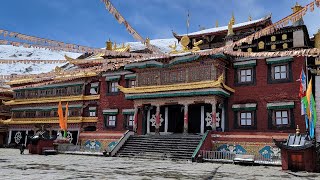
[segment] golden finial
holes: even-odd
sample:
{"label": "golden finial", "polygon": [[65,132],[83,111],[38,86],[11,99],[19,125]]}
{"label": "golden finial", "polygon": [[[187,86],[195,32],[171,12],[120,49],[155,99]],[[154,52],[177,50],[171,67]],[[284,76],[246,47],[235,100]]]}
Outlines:
{"label": "golden finial", "polygon": [[61,74],[62,70],[62,68],[58,66],[56,66],[54,70],[55,73],[57,74]]}
{"label": "golden finial", "polygon": [[201,40],[198,41],[193,43],[193,47],[194,46],[191,51],[194,52],[201,50],[200,49],[198,46],[204,42]]}
{"label": "golden finial", "polygon": [[126,47],[125,46],[124,42],[123,44],[122,42],[122,48]]}
{"label": "golden finial", "polygon": [[232,16],[230,21],[231,23],[231,25],[235,25],[235,20],[234,13],[232,11]]}
{"label": "golden finial", "polygon": [[112,50],[112,43],[110,39],[109,37],[109,39],[106,43],[106,49],[108,50]]}
{"label": "golden finial", "polygon": [[300,134],[300,130],[298,124],[296,130],[296,135],[299,136]]}
{"label": "golden finial", "polygon": [[295,6],[291,8],[293,10],[293,14],[294,13],[302,9],[302,6],[297,3],[299,2],[296,2]]}
{"label": "golden finial", "polygon": [[215,27],[219,27],[218,22],[218,20],[216,20]]}
{"label": "golden finial", "polygon": [[228,31],[227,36],[230,36],[234,35],[233,28],[232,27],[232,23],[231,20],[228,24]]}
{"label": "golden finial", "polygon": [[186,51],[188,51],[188,49],[189,51],[188,46],[190,42],[190,40],[188,36],[183,36],[180,41],[181,45],[183,46],[183,50]]}
{"label": "golden finial", "polygon": [[147,37],[145,43],[146,45],[150,45],[150,39],[151,38]]}
{"label": "golden finial", "polygon": [[172,49],[171,50],[170,54],[174,54],[178,53],[177,49],[176,51],[177,45],[175,41],[174,45],[170,45],[168,46]]}
{"label": "golden finial", "polygon": [[115,41],[113,49],[115,49],[113,50],[117,49],[117,45]]}

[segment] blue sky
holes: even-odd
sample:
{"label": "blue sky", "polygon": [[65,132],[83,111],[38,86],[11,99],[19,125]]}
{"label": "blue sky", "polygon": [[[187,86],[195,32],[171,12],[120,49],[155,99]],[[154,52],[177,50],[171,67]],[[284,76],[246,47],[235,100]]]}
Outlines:
{"label": "blue sky", "polygon": [[[6,0],[1,3],[0,10],[0,29],[5,29],[13,31],[66,42],[95,47],[103,47],[107,38],[120,43],[130,41],[135,41],[127,32],[123,25],[118,24],[114,18],[105,8],[103,4],[100,0]],[[220,26],[227,25],[233,11],[236,18],[236,23],[247,21],[249,13],[255,20],[271,13],[273,22],[277,21],[291,13],[291,7],[297,2],[293,0],[110,0],[114,5],[131,24],[143,37],[158,38],[172,38],[172,30],[178,33],[186,33],[186,17],[189,9],[190,15],[190,32],[199,30],[199,26],[207,28],[214,27],[217,19]],[[309,29],[309,34],[312,35],[320,28],[320,8],[316,8],[313,13],[308,12],[304,20]],[[302,5],[308,4],[311,0],[297,0]]]}

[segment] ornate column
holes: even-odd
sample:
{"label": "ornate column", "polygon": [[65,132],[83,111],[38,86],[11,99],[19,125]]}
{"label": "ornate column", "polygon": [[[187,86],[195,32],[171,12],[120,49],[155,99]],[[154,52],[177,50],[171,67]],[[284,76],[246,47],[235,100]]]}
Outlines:
{"label": "ornate column", "polygon": [[155,133],[156,135],[160,135],[160,105],[158,105],[160,104],[156,105],[156,120]]}
{"label": "ornate column", "polygon": [[222,132],[226,131],[225,130],[225,109],[224,104],[222,104],[222,108],[221,119],[221,124]]}
{"label": "ornate column", "polygon": [[216,131],[216,104],[217,104],[216,100],[212,101],[211,100],[212,110],[212,130],[215,131]]}
{"label": "ornate column", "polygon": [[9,145],[11,142],[12,130],[9,130],[8,140],[7,144]]}
{"label": "ornate column", "polygon": [[135,106],[134,109],[134,118],[133,129],[134,133],[137,133],[138,121],[138,106]]}
{"label": "ornate column", "polygon": [[186,134],[188,133],[188,104],[184,104],[184,129],[183,133]]}
{"label": "ornate column", "polygon": [[165,107],[165,125],[164,132],[167,133],[168,131],[168,107]]}
{"label": "ornate column", "polygon": [[204,126],[205,116],[205,111],[204,106],[201,106],[201,118],[200,131],[202,135],[204,132],[204,128],[205,124]]}
{"label": "ornate column", "polygon": [[151,107],[148,107],[147,118],[147,134],[150,134],[150,119]]}

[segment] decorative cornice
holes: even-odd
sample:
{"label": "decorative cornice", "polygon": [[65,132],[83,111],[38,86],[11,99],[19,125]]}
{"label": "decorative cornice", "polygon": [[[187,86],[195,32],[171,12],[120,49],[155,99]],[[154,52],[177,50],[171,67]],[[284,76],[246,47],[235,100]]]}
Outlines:
{"label": "decorative cornice", "polygon": [[236,104],[232,105],[232,110],[237,111],[244,110],[251,111],[256,110],[257,104],[255,103],[252,103],[248,104]]}
{"label": "decorative cornice", "polygon": [[129,100],[138,99],[144,99],[163,98],[182,97],[198,96],[213,95],[218,95],[226,97],[230,97],[230,93],[226,91],[221,88],[209,88],[207,89],[201,89],[182,91],[174,91],[153,93],[149,93],[131,94],[127,94],[125,95],[126,99],[131,99]]}
{"label": "decorative cornice", "polygon": [[[14,124],[58,124],[59,122],[59,118],[57,117],[51,117],[47,118],[17,118],[6,120],[0,120],[3,124],[9,124],[7,125]],[[83,123],[94,122],[98,122],[98,117],[68,117],[68,122],[66,123]]]}
{"label": "decorative cornice", "polygon": [[229,91],[231,92],[235,92],[235,90],[229,87],[223,83],[223,79],[221,78],[220,78],[216,81],[204,81],[188,83],[173,84],[169,85],[150,86],[146,86],[131,88],[125,88],[121,86],[118,86],[120,90],[126,94],[130,94],[147,93],[163,92],[172,91],[191,90],[197,89],[214,88],[224,88]]}
{"label": "decorative cornice", "polygon": [[294,102],[276,102],[272,103],[267,103],[267,109],[287,109],[294,108]]}
{"label": "decorative cornice", "polygon": [[135,110],[136,109],[123,109],[122,112],[122,114],[134,114]]}
{"label": "decorative cornice", "polygon": [[266,59],[266,63],[269,64],[277,64],[286,62],[293,61],[293,57],[278,57],[276,58],[270,58]]}
{"label": "decorative cornice", "polygon": [[105,109],[104,111],[103,109],[103,114],[114,115],[118,114],[118,109]]}
{"label": "decorative cornice", "polygon": [[250,61],[235,62],[233,65],[235,68],[250,67],[256,66],[256,60],[248,60]]}
{"label": "decorative cornice", "polygon": [[100,95],[90,95],[86,96],[82,95],[78,95],[80,96],[75,96],[57,97],[41,98],[23,99],[17,99],[6,102],[5,103],[4,101],[5,105],[17,105],[26,104],[43,103],[49,103],[62,101],[63,102],[70,101],[81,101],[92,100],[96,100],[100,99]]}

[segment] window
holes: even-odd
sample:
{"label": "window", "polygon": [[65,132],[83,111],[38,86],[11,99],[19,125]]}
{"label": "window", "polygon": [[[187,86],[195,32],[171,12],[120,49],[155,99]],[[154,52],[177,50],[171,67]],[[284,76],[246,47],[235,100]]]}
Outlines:
{"label": "window", "polygon": [[245,86],[250,85],[254,85],[255,83],[255,67],[240,67],[242,68],[237,68],[235,69],[234,80],[236,86],[240,86],[245,85]]}
{"label": "window", "polygon": [[288,114],[289,114],[287,110],[284,110],[280,111],[275,111],[275,123],[277,126],[288,125],[289,123],[289,118]]}
{"label": "window", "polygon": [[92,117],[96,117],[96,107],[89,107],[89,116]]}
{"label": "window", "polygon": [[126,81],[126,87],[128,88],[132,88],[136,87],[136,80],[135,80],[130,79]]}
{"label": "window", "polygon": [[90,94],[98,94],[99,92],[98,93],[99,89],[99,83],[97,82],[95,83],[91,83],[90,92]]}
{"label": "window", "polygon": [[252,70],[251,68],[249,69],[239,69],[239,74],[238,78],[239,77],[238,81],[241,83],[245,83],[253,81],[252,80]]}
{"label": "window", "polygon": [[134,115],[128,115],[126,116],[127,118],[127,126],[129,127],[133,127],[134,121]]}
{"label": "window", "polygon": [[243,126],[251,126],[252,124],[252,113],[250,112],[241,112],[240,115],[240,125]]}
{"label": "window", "polygon": [[279,66],[274,66],[274,74],[273,78],[276,80],[283,79],[287,79],[288,77],[288,70],[287,65],[277,65]]}
{"label": "window", "polygon": [[115,127],[116,125],[116,115],[106,115],[105,118],[105,126],[108,127]]}
{"label": "window", "polygon": [[291,72],[292,66],[290,62],[286,63],[278,64],[269,64],[268,67],[268,83],[283,83],[292,82],[293,77],[292,76],[292,70]]}
{"label": "window", "polygon": [[117,93],[118,92],[118,88],[117,85],[118,87],[118,82],[116,81],[112,81],[114,82],[108,82],[108,93]]}
{"label": "window", "polygon": [[38,113],[38,117],[50,117],[51,115],[51,111],[39,111]]}

